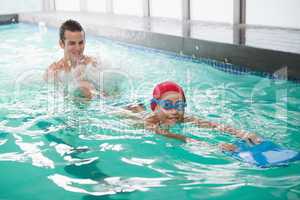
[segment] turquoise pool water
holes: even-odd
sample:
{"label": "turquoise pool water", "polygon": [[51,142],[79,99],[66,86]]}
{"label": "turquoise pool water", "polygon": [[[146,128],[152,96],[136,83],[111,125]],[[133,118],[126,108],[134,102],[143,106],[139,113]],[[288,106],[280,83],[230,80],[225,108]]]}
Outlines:
{"label": "turquoise pool water", "polygon": [[236,139],[224,133],[188,125],[172,127],[173,131],[207,142],[209,146],[202,146],[194,144],[186,144],[159,136],[145,130],[134,121],[111,114],[119,107],[111,105],[115,102],[128,102],[143,98],[146,103],[150,99],[153,86],[160,81],[172,80],[181,84],[186,92],[188,106],[187,113],[256,133],[263,137],[295,150],[300,150],[300,106],[300,85],[282,80],[273,80],[251,75],[239,75],[226,73],[204,63],[151,50],[134,48],[99,38],[87,36],[86,54],[110,58],[115,73],[124,78],[121,95],[113,99],[95,99],[88,104],[81,105],[63,96],[62,92],[54,92],[55,87],[49,86],[42,81],[42,75],[47,66],[63,55],[57,44],[58,36],[57,30],[45,30],[36,26],[24,24],[0,26],[0,73],[0,199],[44,200],[61,199],[220,199],[284,199],[295,200],[300,198],[300,163],[293,163],[286,167],[281,167],[261,169],[235,160],[221,153],[216,146],[219,142],[234,142]]}

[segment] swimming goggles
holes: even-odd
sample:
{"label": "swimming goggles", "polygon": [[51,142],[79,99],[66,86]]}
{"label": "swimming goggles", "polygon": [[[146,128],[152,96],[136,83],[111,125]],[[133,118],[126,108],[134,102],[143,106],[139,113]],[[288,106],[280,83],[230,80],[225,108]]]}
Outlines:
{"label": "swimming goggles", "polygon": [[180,100],[176,101],[173,105],[173,102],[170,100],[161,100],[154,98],[151,100],[151,104],[154,103],[158,104],[159,105],[166,110],[176,109],[178,111],[183,111],[184,109],[187,105],[185,102],[186,101]]}

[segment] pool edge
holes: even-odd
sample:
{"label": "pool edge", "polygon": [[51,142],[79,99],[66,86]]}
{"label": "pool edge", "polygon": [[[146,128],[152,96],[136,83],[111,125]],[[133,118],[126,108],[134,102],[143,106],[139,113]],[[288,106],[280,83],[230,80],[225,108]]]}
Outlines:
{"label": "pool edge", "polygon": [[[75,20],[79,20],[83,25],[86,31],[90,34],[103,37],[114,40],[156,49],[172,52],[179,55],[184,55],[199,59],[206,58],[225,63],[230,63],[234,65],[241,66],[260,73],[267,73],[291,80],[300,80],[300,54],[266,49],[241,45],[217,42],[172,35],[140,30],[133,30],[105,25],[95,24],[86,19],[75,18]],[[20,14],[20,22],[31,23],[36,24],[41,21],[45,22],[47,26],[58,28],[65,19],[54,17],[55,13],[54,11],[51,15],[45,15],[41,16],[36,13],[26,13]]]}
{"label": "pool edge", "polygon": [[17,14],[1,14],[0,17],[0,25],[4,25],[8,24],[17,23],[19,22],[19,15]]}

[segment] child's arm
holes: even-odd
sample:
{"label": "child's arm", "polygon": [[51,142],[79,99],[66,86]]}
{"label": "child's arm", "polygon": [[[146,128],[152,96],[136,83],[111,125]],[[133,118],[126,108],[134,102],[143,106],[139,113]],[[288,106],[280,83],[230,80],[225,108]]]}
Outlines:
{"label": "child's arm", "polygon": [[111,109],[110,114],[116,115],[122,118],[127,118],[133,120],[141,121],[142,119],[143,118],[139,115],[138,114],[140,113],[136,113],[129,111],[131,110],[121,108],[113,107],[112,105]]}
{"label": "child's arm", "polygon": [[158,125],[150,124],[151,123],[146,123],[146,129],[152,131],[157,134],[162,135],[166,137],[173,138],[184,142],[188,142],[187,137],[182,135],[172,133],[166,130],[161,129]]}
{"label": "child's arm", "polygon": [[[158,134],[171,138],[179,140],[184,142],[187,143],[193,142],[194,143],[201,143],[202,145],[205,144],[207,145],[207,143],[197,140],[181,135],[172,133],[166,130],[160,129],[158,125],[150,124],[146,124],[146,129],[154,132],[157,134]],[[236,150],[236,146],[232,144],[227,143],[223,143],[219,145],[219,148],[224,151],[234,151]]]}
{"label": "child's arm", "polygon": [[227,143],[223,143],[219,145],[219,148],[223,151],[229,151],[233,152],[238,149],[237,148],[235,145]]}
{"label": "child's arm", "polygon": [[185,122],[190,122],[200,127],[209,128],[211,128],[219,131],[226,132],[244,140],[257,144],[261,142],[260,138],[255,134],[236,129],[232,127],[221,124],[216,123],[207,121],[193,117],[187,117],[185,120]]}
{"label": "child's arm", "polygon": [[177,134],[172,133],[166,130],[161,129],[158,124],[149,122],[150,121],[146,121],[145,124],[145,128],[148,130],[160,135],[164,135],[163,136],[179,140],[187,143],[188,142],[201,142],[190,138],[183,135]]}

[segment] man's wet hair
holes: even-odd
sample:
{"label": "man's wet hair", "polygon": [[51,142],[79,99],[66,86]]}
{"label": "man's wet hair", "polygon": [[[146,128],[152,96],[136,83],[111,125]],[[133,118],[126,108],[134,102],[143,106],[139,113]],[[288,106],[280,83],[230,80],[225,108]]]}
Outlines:
{"label": "man's wet hair", "polygon": [[70,20],[65,21],[61,26],[59,30],[59,35],[60,39],[64,44],[65,37],[64,35],[65,31],[78,32],[84,31],[82,27],[79,22],[78,22],[74,20],[68,19]]}

